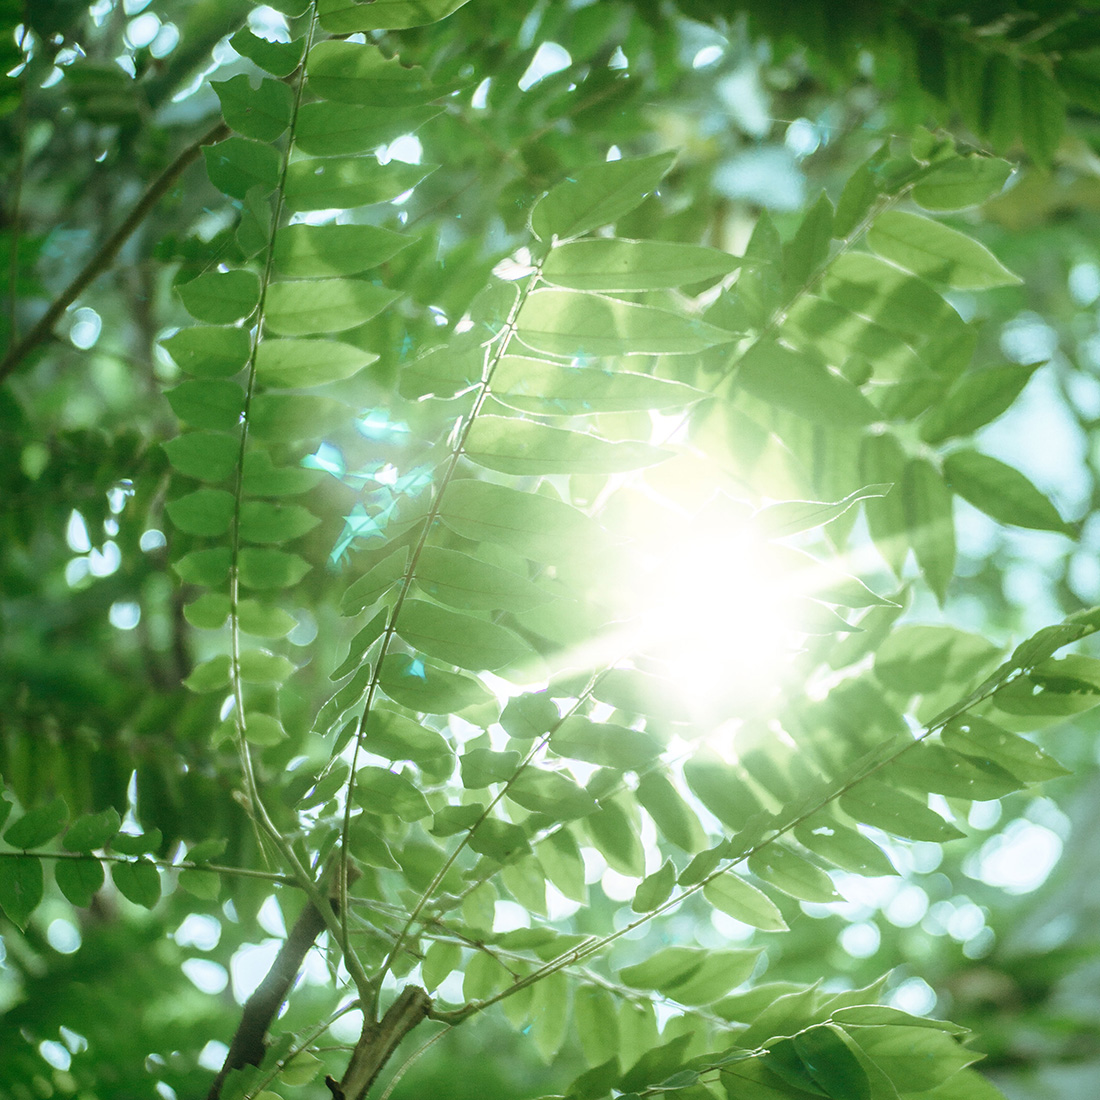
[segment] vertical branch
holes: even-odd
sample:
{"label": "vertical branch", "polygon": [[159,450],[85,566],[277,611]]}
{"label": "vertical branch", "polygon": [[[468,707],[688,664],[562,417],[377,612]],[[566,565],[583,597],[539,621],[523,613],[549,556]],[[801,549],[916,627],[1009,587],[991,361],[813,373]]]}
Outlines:
{"label": "vertical branch", "polygon": [[29,19],[28,0],[24,0],[22,17],[21,34],[17,45],[23,57],[23,67],[17,78],[19,86],[19,102],[16,131],[16,162],[11,182],[11,204],[9,214],[9,230],[10,234],[8,264],[9,338],[13,345],[18,337],[18,301],[16,286],[19,266],[18,261],[18,250],[21,226],[21,205],[26,153],[27,105],[27,90],[26,67],[29,62],[27,50],[27,40],[29,32]]}

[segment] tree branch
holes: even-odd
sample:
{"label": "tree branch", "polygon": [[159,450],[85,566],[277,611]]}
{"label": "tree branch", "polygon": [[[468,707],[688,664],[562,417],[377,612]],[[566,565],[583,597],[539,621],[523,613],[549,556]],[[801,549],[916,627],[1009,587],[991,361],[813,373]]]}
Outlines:
{"label": "tree branch", "polygon": [[369,1089],[402,1039],[428,1016],[432,1004],[428,994],[419,986],[411,985],[404,988],[386,1012],[381,1021],[365,1023],[342,1080],[338,1085],[331,1076],[325,1079],[334,1100],[364,1100]]}
{"label": "tree branch", "polygon": [[12,346],[0,362],[0,382],[8,377],[35,347],[47,339],[63,313],[78,297],[84,289],[109,267],[123,245],[183,172],[199,155],[203,146],[213,143],[228,135],[230,129],[223,123],[219,123],[178,155],[149,186],[126,218],[102,245],[78,274],[51,304],[45,313],[20,341]]}
{"label": "tree branch", "polygon": [[206,1100],[219,1100],[221,1089],[230,1072],[248,1065],[259,1065],[265,1053],[265,1037],[270,1026],[286,998],[307,953],[326,924],[323,916],[314,905],[307,903],[264,979],[244,1005],[241,1019],[222,1067],[208,1092]]}

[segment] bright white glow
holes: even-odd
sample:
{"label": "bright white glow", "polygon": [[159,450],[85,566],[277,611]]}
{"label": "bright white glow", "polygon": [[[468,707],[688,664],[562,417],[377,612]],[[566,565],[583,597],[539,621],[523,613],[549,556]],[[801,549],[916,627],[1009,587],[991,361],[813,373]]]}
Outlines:
{"label": "bright white glow", "polygon": [[152,43],[160,29],[160,21],[157,15],[151,12],[146,12],[131,20],[127,25],[124,38],[128,45],[135,49],[144,48]]}
{"label": "bright white glow", "polygon": [[88,567],[91,574],[97,577],[104,577],[112,575],[119,567],[121,563],[121,553],[117,544],[113,540],[109,540],[104,543],[102,550],[91,549],[88,560]]}
{"label": "bright white glow", "polygon": [[696,70],[704,68],[713,64],[720,60],[724,53],[724,49],[716,44],[712,44],[703,47],[696,53],[692,61],[692,68]]}
{"label": "bright white glow", "polygon": [[216,1040],[210,1040],[203,1047],[197,1059],[199,1065],[203,1068],[213,1072],[220,1070],[228,1053],[228,1045]]}
{"label": "bright white glow", "polygon": [[620,46],[617,46],[608,63],[608,68],[614,70],[626,70],[629,66],[629,62],[627,57]]}
{"label": "bright white glow", "polygon": [[81,307],[74,312],[74,320],[69,333],[70,342],[81,351],[89,349],[98,341],[102,328],[102,321],[100,315],[93,309],[89,307]]}
{"label": "bright white glow", "polygon": [[180,33],[176,25],[172,23],[166,23],[161,26],[155,38],[149,47],[151,55],[157,59],[161,59],[169,55],[180,42]]}
{"label": "bright white glow", "polygon": [[622,159],[622,153],[620,147],[617,145],[611,145],[608,150],[605,159],[608,162],[618,161]]}
{"label": "bright white glow", "polygon": [[286,19],[282,13],[267,5],[262,5],[253,9],[248,16],[249,27],[256,36],[272,41],[283,42],[290,42],[290,36]]}
{"label": "bright white glow", "polygon": [[935,1007],[937,999],[934,990],[922,979],[918,977],[912,977],[901,983],[889,998],[889,1002],[895,1007],[910,1014],[919,1016],[928,1015]]}
{"label": "bright white glow", "polygon": [[1014,821],[1001,833],[989,839],[975,855],[970,857],[964,865],[965,873],[991,886],[1000,888],[1011,894],[1024,894],[1033,891],[1043,884],[1062,854],[1063,842],[1050,828],[1022,819]]}
{"label": "bright white glow", "polygon": [[581,903],[577,902],[561,893],[553,883],[546,881],[546,897],[548,918],[551,922],[565,920],[576,914],[582,907]]}
{"label": "bright white glow", "polygon": [[487,106],[487,99],[491,84],[491,78],[486,78],[479,83],[472,96],[470,105],[472,109],[479,110],[484,110]]}
{"label": "bright white glow", "polygon": [[399,136],[387,146],[386,153],[387,160],[383,161],[379,158],[381,163],[386,163],[391,160],[412,164],[418,164],[422,163],[423,150],[420,140],[412,133]]}
{"label": "bright white glow", "polygon": [[159,529],[146,529],[139,538],[139,546],[142,551],[148,552],[165,547],[168,544],[165,536]]}
{"label": "bright white glow", "polygon": [[126,15],[135,15],[141,12],[148,6],[151,0],[123,0],[123,10]]}
{"label": "bright white glow", "polygon": [[[181,964],[181,968],[186,977],[203,993],[214,994],[222,992],[228,984],[228,976],[224,967],[210,960],[193,958],[186,960]],[[262,973],[256,982],[257,986],[263,977]]]}
{"label": "bright white glow", "polygon": [[556,42],[547,41],[540,44],[527,69],[519,80],[518,85],[521,91],[526,91],[546,77],[567,68],[572,62],[572,57],[566,49]]}
{"label": "bright white glow", "polygon": [[977,801],[972,804],[968,817],[968,824],[973,828],[980,831],[985,831],[992,828],[999,821],[1002,811],[1000,800],[991,801]]}
{"label": "bright white glow", "polygon": [[968,900],[955,907],[954,911],[947,921],[947,930],[951,938],[961,943],[968,941],[979,934],[985,926],[985,915],[982,909],[974,903]]}
{"label": "bright white glow", "polygon": [[808,119],[801,117],[791,122],[785,135],[784,142],[794,155],[799,158],[807,156],[817,150],[821,142],[821,136],[816,126]]}
{"label": "bright white glow", "polygon": [[230,961],[233,995],[238,1004],[243,1004],[258,986],[270,969],[281,945],[276,940],[268,940],[261,944],[244,946],[234,953]]}
{"label": "bright white glow", "polygon": [[88,1049],[88,1042],[85,1036],[61,1024],[59,1031],[62,1040],[71,1053],[81,1053]]}
{"label": "bright white glow", "polygon": [[360,1037],[363,1021],[363,1013],[359,1010],[353,1010],[335,1018],[328,1031],[336,1042],[354,1042]]}
{"label": "bright white glow", "polygon": [[642,879],[623,875],[609,868],[602,875],[600,881],[604,893],[613,901],[624,902],[632,900]]}
{"label": "bright white glow", "polygon": [[906,883],[886,906],[884,911],[888,920],[897,927],[907,928],[915,926],[922,920],[928,910],[929,900],[925,891],[920,887],[912,883]]}
{"label": "bright white glow", "polygon": [[71,954],[77,951],[81,945],[82,939],[78,928],[70,920],[59,918],[52,921],[46,930],[46,937],[51,947],[63,954]]}
{"label": "bright white glow", "polygon": [[269,935],[282,938],[286,936],[286,928],[282,912],[278,902],[274,895],[269,895],[262,904],[258,913],[257,918],[260,925]]}
{"label": "bright white glow", "polygon": [[881,943],[881,934],[877,926],[870,922],[862,922],[849,925],[840,933],[839,942],[844,951],[852,957],[861,959],[870,957],[876,953]]}
{"label": "bright white glow", "polygon": [[752,938],[755,931],[753,927],[715,909],[711,914],[710,923],[725,941],[740,942],[746,942]]}
{"label": "bright white glow", "polygon": [[494,902],[494,917],[492,931],[496,934],[524,928],[529,928],[531,924],[530,914],[524,907],[513,901],[501,899]]}
{"label": "bright white glow", "polygon": [[209,951],[216,947],[220,939],[221,925],[217,919],[211,916],[200,914],[188,914],[180,924],[173,937],[178,945],[185,947],[193,947],[203,951]]}
{"label": "bright white glow", "polygon": [[72,559],[66,564],[64,574],[67,585],[71,588],[74,588],[81,584],[87,577],[89,572],[88,559],[84,557],[80,557]]}
{"label": "bright white glow", "polygon": [[131,630],[137,626],[141,617],[140,605],[133,602],[116,601],[111,606],[109,613],[109,620],[112,626],[120,630]]}
{"label": "bright white glow", "polygon": [[48,1064],[57,1070],[66,1071],[70,1068],[72,1059],[68,1050],[59,1042],[52,1040],[44,1040],[39,1045],[39,1053]]}
{"label": "bright white glow", "polygon": [[1069,274],[1068,285],[1070,293],[1076,303],[1082,307],[1090,305],[1100,297],[1100,266],[1090,261],[1074,264]]}
{"label": "bright white glow", "polygon": [[66,531],[66,540],[70,549],[75,553],[86,553],[92,549],[84,518],[78,511],[74,510],[70,516]]}

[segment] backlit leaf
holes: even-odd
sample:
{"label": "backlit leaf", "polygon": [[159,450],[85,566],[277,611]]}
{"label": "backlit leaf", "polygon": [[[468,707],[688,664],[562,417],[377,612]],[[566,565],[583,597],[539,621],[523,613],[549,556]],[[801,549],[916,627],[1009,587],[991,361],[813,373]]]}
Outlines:
{"label": "backlit leaf", "polygon": [[735,270],[739,263],[737,258],[716,249],[662,241],[640,241],[609,238],[599,238],[569,242],[553,249],[542,267],[542,278],[554,285],[571,289],[593,291],[632,291],[676,287],[688,283],[718,278]]}
{"label": "backlit leaf", "polygon": [[822,903],[839,900],[840,896],[836,891],[829,876],[822,870],[784,844],[772,843],[749,857],[748,865],[754,874],[783,892],[800,900]]}
{"label": "backlit leaf", "polygon": [[955,561],[955,544],[954,521],[951,494],[938,470],[925,458],[911,458],[905,466],[901,485],[906,517],[908,538],[925,579],[942,604],[954,573]]}
{"label": "backlit leaf", "polygon": [[877,254],[926,279],[962,289],[980,289],[1018,284],[1021,279],[1005,267],[981,244],[967,236],[938,222],[905,211],[889,210],[879,215],[868,234],[868,243]]}
{"label": "backlit leaf", "polygon": [[[258,379],[270,386],[290,388],[306,388],[351,377],[379,357],[346,343],[326,340],[292,339],[265,340],[258,348],[256,366]],[[309,324],[295,329],[293,325],[280,331],[309,331]],[[318,287],[328,280],[303,283],[305,287]],[[313,301],[309,293],[303,295],[307,301]],[[285,287],[293,284],[278,284]]]}
{"label": "backlit leaf", "polygon": [[105,877],[102,865],[96,859],[77,859],[75,860],[58,860],[54,865],[54,878],[63,895],[74,905],[80,908],[89,906],[95,894],[103,885]]}
{"label": "backlit leaf", "polygon": [[415,132],[419,127],[440,113],[440,109],[432,106],[400,107],[377,107],[320,101],[301,105],[295,131],[295,145],[304,152],[314,156],[327,156],[370,152],[404,134]]}
{"label": "backlit leaf", "polygon": [[230,39],[230,44],[241,55],[251,60],[262,69],[274,76],[282,78],[288,76],[295,71],[300,63],[304,49],[304,39],[299,39],[289,42],[278,42],[257,36],[247,29],[240,29]]}
{"label": "backlit leaf", "polygon": [[[362,280],[346,279],[316,279],[316,280],[274,283],[268,288],[264,322],[272,331],[285,336],[297,336],[315,333],[341,332],[359,325],[379,313],[397,299],[397,293]],[[260,346],[261,365],[264,352],[272,347],[273,342],[269,341]],[[328,348],[345,348],[349,345],[326,342]],[[368,362],[377,357],[367,353],[361,353]]]}
{"label": "backlit leaf", "polygon": [[437,95],[422,69],[402,65],[397,57],[387,57],[377,45],[327,39],[314,46],[307,57],[306,70],[311,90],[326,100],[377,107],[402,107],[427,101]]}
{"label": "backlit leaf", "polygon": [[142,858],[135,860],[111,863],[111,873],[112,879],[119,892],[130,901],[145,908],[152,908],[160,898],[161,886],[159,874],[155,865],[147,859]]}
{"label": "backlit leaf", "polygon": [[402,637],[413,648],[451,664],[474,671],[497,670],[513,663],[531,651],[518,635],[490,621],[463,615],[420,600],[405,600],[397,629]]}
{"label": "backlit leaf", "polygon": [[[223,325],[246,317],[252,313],[259,299],[259,279],[252,271],[232,270],[225,272],[207,272],[186,283],[177,285],[176,290],[188,311],[196,319],[215,325]],[[227,376],[239,370],[247,358],[249,344],[247,330],[226,329],[222,342],[226,342],[231,332],[238,341],[243,337],[244,355],[234,353],[226,356],[219,347],[206,351],[201,347],[186,347],[185,340],[197,342],[196,337],[186,337],[185,333],[210,331],[202,329],[184,330],[166,342],[165,346],[181,368],[193,374],[209,377]],[[189,364],[189,359],[198,359],[197,367]],[[213,362],[203,364],[204,357]],[[234,368],[233,360],[239,360]]]}
{"label": "backlit leaf", "polygon": [[185,433],[161,445],[167,454],[173,467],[186,476],[206,481],[219,482],[228,477],[235,467],[240,449],[240,439],[230,435],[199,431]]}
{"label": "backlit leaf", "polygon": [[547,602],[551,596],[524,577],[457,551],[428,546],[421,553],[416,572],[416,581],[419,587],[439,602],[464,610],[525,610]]}
{"label": "backlit leaf", "polygon": [[273,549],[246,547],[241,550],[239,556],[240,583],[249,588],[265,589],[287,587],[297,583],[310,569],[309,563],[296,555]]}
{"label": "backlit leaf", "polygon": [[390,698],[411,710],[435,714],[444,714],[457,712],[471,705],[485,703],[493,697],[480,682],[465,675],[447,671],[430,662],[398,654],[389,654],[382,660],[381,687]]}
{"label": "backlit leaf", "polygon": [[788,927],[777,907],[763,892],[732,873],[724,873],[709,881],[703,888],[703,895],[711,905],[730,916],[748,925],[767,931],[786,931]]}
{"label": "backlit leaf", "polygon": [[240,538],[247,542],[270,543],[280,543],[300,537],[314,528],[321,521],[306,509],[297,505],[258,501],[244,501],[241,506],[240,517]]}
{"label": "backlit leaf", "polygon": [[275,238],[274,263],[276,271],[285,278],[306,278],[358,274],[385,262],[410,244],[413,239],[379,227],[363,225],[321,225],[295,224],[281,228]]}
{"label": "backlit leaf", "polygon": [[[250,339],[246,329],[229,327],[195,326],[181,330],[167,340],[162,345],[181,369],[200,378],[225,378],[238,373],[247,363],[250,352]],[[235,273],[248,277],[249,273]],[[179,290],[184,298],[183,288]]]}
{"label": "backlit leaf", "polygon": [[234,382],[222,379],[186,381],[165,393],[168,402],[179,419],[194,427],[219,431],[228,431],[238,426],[244,406],[245,395],[240,386]]}
{"label": "backlit leaf", "polygon": [[41,860],[36,857],[24,856],[17,858],[0,859],[0,907],[8,918],[20,929],[25,929],[31,915],[43,898],[44,878]]}
{"label": "backlit leaf", "polygon": [[971,450],[957,450],[944,459],[944,473],[947,484],[964,499],[999,522],[1030,528],[1072,534],[1074,529],[1063,520],[1050,500],[1016,469],[990,456]]}
{"label": "backlit leaf", "polygon": [[517,333],[520,340],[534,350],[584,360],[604,356],[650,354],[679,354],[696,353],[712,346],[732,341],[736,335],[710,325],[698,318],[604,296],[557,289],[541,289],[529,295],[520,313]]}
{"label": "backlit leaf", "polygon": [[441,20],[465,4],[468,0],[375,0],[369,5],[357,0],[319,0],[318,11],[321,24],[330,33],[337,34],[386,29],[390,30],[421,26]]}
{"label": "backlit leaf", "polygon": [[571,238],[615,221],[641,203],[645,196],[655,189],[674,161],[675,153],[663,153],[644,158],[624,159],[586,166],[574,172],[572,176],[558,184],[535,205],[531,221],[534,232],[543,240]]}
{"label": "backlit leaf", "polygon": [[943,841],[960,837],[962,833],[923,803],[876,779],[866,779],[840,796],[839,805],[842,810],[857,821],[874,826],[894,835],[914,840]]}
{"label": "backlit leaf", "polygon": [[288,168],[285,196],[288,208],[293,211],[308,211],[352,207],[389,201],[413,187],[434,170],[434,166],[413,165],[395,161],[382,165],[371,157],[332,157],[328,158],[305,158],[291,163]]}
{"label": "backlit leaf", "polygon": [[290,87],[279,81],[262,79],[258,88],[253,88],[247,75],[240,74],[228,80],[213,82],[212,86],[220,101],[223,116],[230,127],[242,136],[264,142],[273,142],[289,125],[293,99]]}
{"label": "backlit leaf", "polygon": [[68,819],[68,811],[65,801],[60,798],[56,798],[47,803],[30,810],[8,827],[4,834],[4,841],[14,849],[28,849],[40,847],[55,837],[64,827]]}
{"label": "backlit leaf", "polygon": [[955,210],[980,204],[1000,192],[1012,171],[1012,165],[1005,160],[976,155],[950,158],[940,163],[914,187],[911,193],[914,201],[926,209],[936,211]]}
{"label": "backlit leaf", "polygon": [[671,894],[675,885],[676,871],[670,860],[666,860],[658,870],[647,876],[637,888],[631,906],[634,911],[640,913],[649,912],[661,905]]}
{"label": "backlit leaf", "polygon": [[1039,364],[1016,365],[1012,364],[972,371],[965,374],[941,402],[933,406],[921,420],[920,433],[922,439],[930,443],[937,443],[956,436],[968,435],[1005,412],[1020,394]]}
{"label": "backlit leaf", "polygon": [[278,150],[271,145],[241,137],[231,137],[225,140],[203,148],[209,177],[214,186],[231,197],[243,200],[250,188],[259,187],[265,194],[278,187],[280,175],[280,158]]}
{"label": "backlit leaf", "polygon": [[98,813],[83,815],[73,822],[65,834],[62,844],[65,850],[72,852],[88,852],[103,847],[119,830],[121,822],[118,812],[111,806]]}
{"label": "backlit leaf", "polygon": [[212,537],[224,534],[228,530],[234,510],[234,498],[232,493],[218,489],[199,489],[167,504],[165,509],[176,527],[189,534]]}

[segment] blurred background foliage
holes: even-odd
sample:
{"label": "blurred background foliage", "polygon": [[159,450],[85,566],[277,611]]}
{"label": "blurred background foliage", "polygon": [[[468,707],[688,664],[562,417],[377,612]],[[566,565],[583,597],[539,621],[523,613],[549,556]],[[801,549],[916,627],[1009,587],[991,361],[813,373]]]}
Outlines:
{"label": "blurred background foliage", "polygon": [[[1001,527],[959,502],[960,566],[942,612],[923,594],[910,613],[1009,640],[1100,599],[1100,129],[1100,8],[1062,3],[742,3],[690,0],[507,3],[475,0],[438,25],[392,34],[392,46],[460,93],[416,133],[426,162],[443,163],[401,212],[419,240],[394,260],[414,300],[458,316],[494,266],[522,240],[531,203],[572,164],[661,148],[679,152],[665,195],[647,200],[620,234],[702,240],[739,254],[761,209],[786,233],[820,188],[832,194],[880,144],[925,126],[1019,164],[1009,189],[959,219],[1023,279],[1020,286],[952,300],[965,317],[982,320],[978,362],[1029,364],[1046,361],[1010,412],[980,432],[981,448],[1022,468],[1072,519],[1091,515],[1078,540]],[[160,536],[168,473],[159,447],[174,422],[159,391],[175,370],[154,342],[186,317],[170,289],[203,269],[211,248],[231,248],[235,213],[194,164],[0,395],[0,772],[24,802],[46,789],[64,796],[74,814],[138,797],[137,818],[162,832],[165,853],[212,835],[229,836],[226,864],[255,865],[254,841],[207,736],[217,704],[179,686],[196,658]],[[896,851],[901,878],[863,880],[844,906],[789,902],[790,935],[768,942],[768,970],[798,982],[839,975],[858,988],[891,966],[894,1003],[915,1012],[934,1011],[981,1032],[986,1071],[1012,1099],[1078,1097],[1100,1094],[1100,846],[1100,798],[1093,717],[1051,728],[1044,742],[1073,774],[973,811],[968,840]],[[261,8],[242,0],[7,0],[0,7],[0,178],[6,180],[0,234],[0,345],[27,329],[174,155],[218,122],[218,101],[203,79],[248,71],[227,38],[244,23],[262,37],[285,38],[305,4],[286,0]],[[197,916],[194,898],[173,894],[151,915],[124,901],[78,914],[56,895],[23,938],[0,938],[0,1095],[149,1096],[149,1063],[179,1097],[200,1095],[222,1055],[207,1040],[230,1033],[237,1017],[232,977],[250,945],[251,917],[276,936],[283,925],[265,884],[241,879],[228,902]],[[547,1090],[544,1061],[526,1038],[487,1017],[452,1033],[404,1078],[394,1097],[536,1096]],[[671,922],[677,938],[717,947],[745,931],[686,905]],[[290,641],[308,645],[335,615],[323,573]],[[410,340],[431,343],[396,313],[377,384],[390,382]],[[322,984],[290,1009],[305,1022],[330,1009]],[[554,1067],[553,1081],[583,1063],[568,1049]],[[333,481],[334,513],[353,504],[353,492]],[[332,546],[339,531],[323,529],[316,544]]]}

